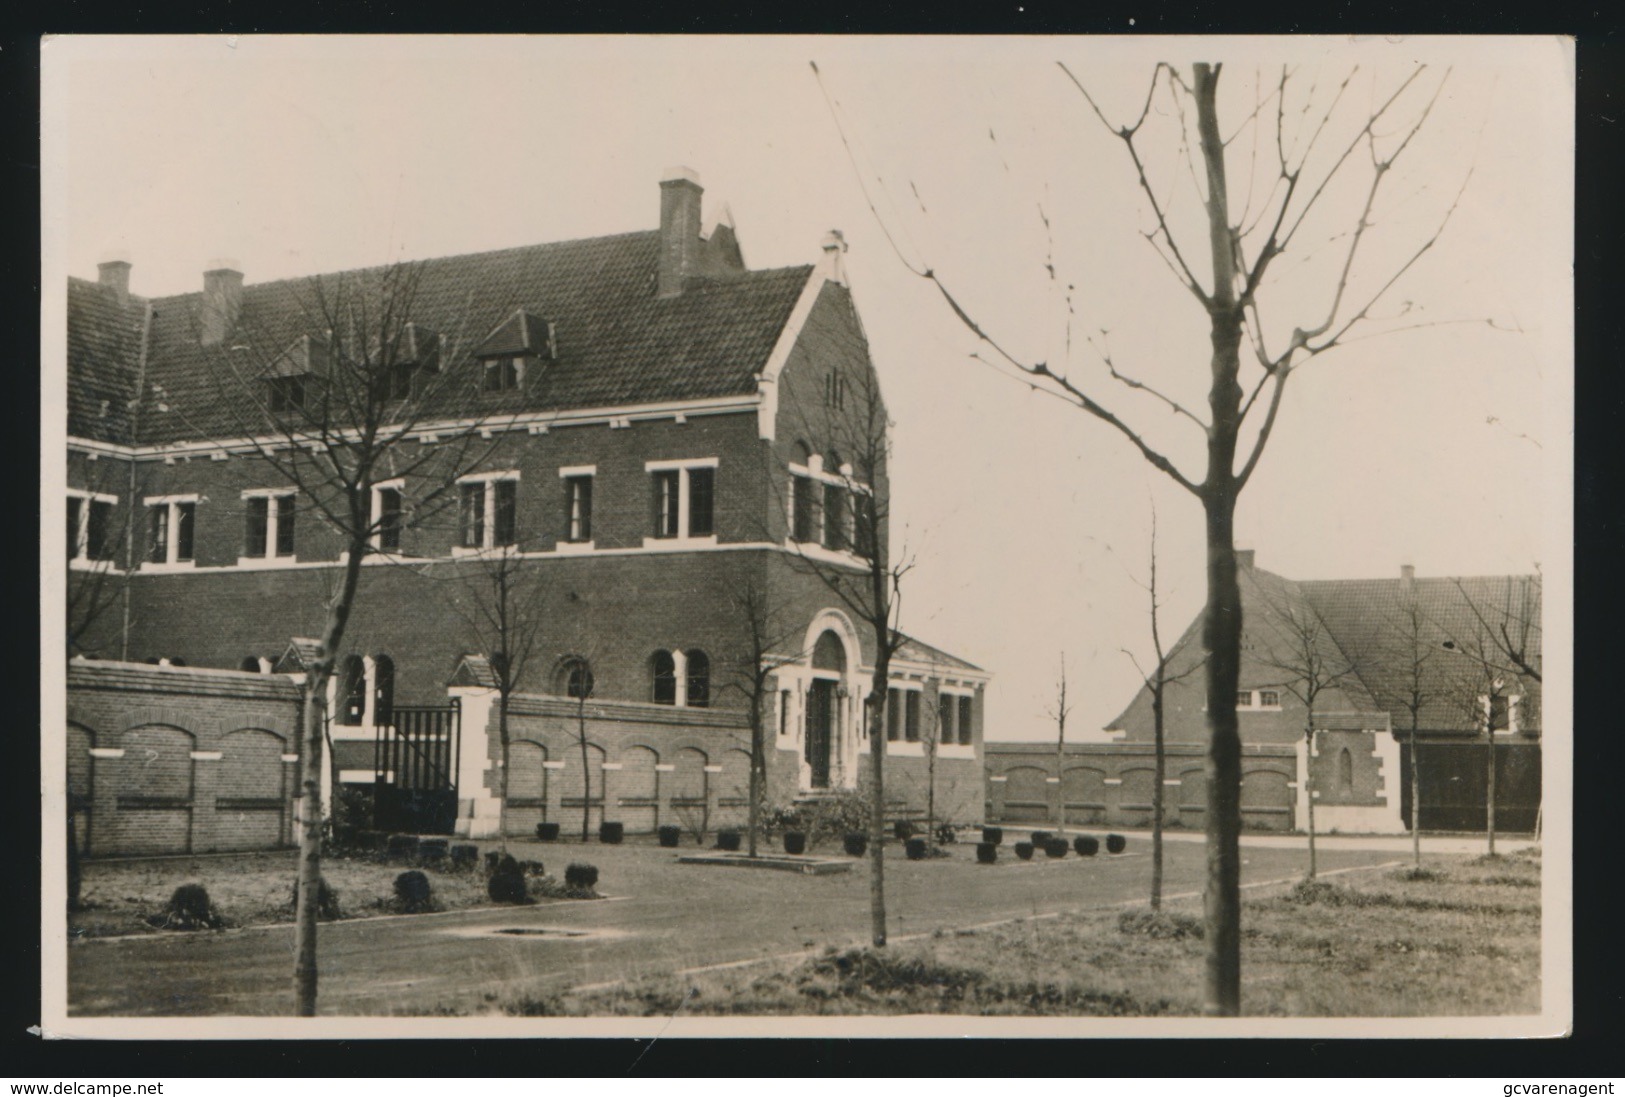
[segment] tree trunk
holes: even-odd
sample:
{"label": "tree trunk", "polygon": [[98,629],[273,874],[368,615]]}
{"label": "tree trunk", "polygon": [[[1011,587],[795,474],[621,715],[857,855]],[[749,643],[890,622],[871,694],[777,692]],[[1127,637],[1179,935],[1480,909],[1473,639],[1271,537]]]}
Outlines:
{"label": "tree trunk", "polygon": [[[1496,750],[1494,739],[1493,723],[1487,720],[1487,751],[1488,755],[1487,770],[1487,852],[1490,857],[1495,856],[1496,821]],[[1493,697],[1491,710],[1493,715]]]}
{"label": "tree trunk", "polygon": [[1413,842],[1413,861],[1416,868],[1421,868],[1420,843],[1420,773],[1417,748],[1415,718],[1413,714],[1412,726],[1409,741],[1409,750],[1412,782],[1411,811],[1411,826]]}
{"label": "tree trunk", "polygon": [[[877,658],[872,687],[872,699],[864,706],[868,725],[872,768],[871,833],[871,875],[870,888],[871,910],[871,934],[874,947],[881,948],[887,944],[887,926],[884,890],[884,870],[883,847],[885,831],[884,761],[886,746],[883,704],[877,698],[884,698],[889,674],[889,659]],[[884,651],[886,640],[883,633],[877,636],[877,645]]]}
{"label": "tree trunk", "polygon": [[1306,728],[1305,743],[1305,768],[1308,844],[1308,878],[1315,879],[1317,871],[1316,850],[1315,795],[1313,738],[1312,731]]}
{"label": "tree trunk", "polygon": [[758,855],[758,833],[760,822],[760,806],[764,757],[763,716],[762,712],[763,692],[762,685],[759,681],[752,698],[751,748],[748,797],[748,856],[755,859]]}
{"label": "tree trunk", "polygon": [[500,758],[497,795],[498,799],[497,820],[499,847],[503,854],[507,852],[506,810],[509,793],[508,769],[510,762],[510,749],[508,699],[509,689],[505,684],[499,689],[498,706],[499,746]]}
{"label": "tree trunk", "polygon": [[940,728],[928,745],[929,751],[928,761],[927,834],[927,844],[934,848],[936,844],[935,799],[935,771],[939,746]]}
{"label": "tree trunk", "polygon": [[1226,494],[1207,504],[1208,588],[1204,636],[1208,660],[1207,696],[1209,741],[1205,770],[1207,788],[1206,829],[1207,882],[1204,897],[1206,955],[1204,1012],[1209,1015],[1235,1016],[1240,1010],[1240,860],[1239,855],[1241,754],[1235,706],[1238,681],[1242,615],[1233,546],[1233,498]]}
{"label": "tree trunk", "polygon": [[1163,712],[1163,684],[1161,680],[1161,665],[1159,660],[1158,678],[1153,688],[1154,764],[1154,783],[1152,793],[1152,866],[1150,902],[1153,912],[1161,909],[1164,861],[1163,833],[1165,802],[1164,784],[1165,776],[1165,756]]}
{"label": "tree trunk", "polygon": [[583,774],[582,842],[587,843],[590,839],[590,753],[585,728],[585,672],[583,672],[583,694],[578,700],[578,738],[581,750]]}

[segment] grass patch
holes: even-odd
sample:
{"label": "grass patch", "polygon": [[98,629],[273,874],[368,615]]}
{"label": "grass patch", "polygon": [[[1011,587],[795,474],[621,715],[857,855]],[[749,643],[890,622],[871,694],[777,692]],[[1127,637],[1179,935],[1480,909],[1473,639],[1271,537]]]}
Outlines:
{"label": "grass patch", "polygon": [[1438,869],[1414,865],[1406,868],[1397,870],[1390,875],[1391,879],[1403,882],[1441,882],[1449,879],[1448,872]]}
{"label": "grass patch", "polygon": [[[833,948],[805,960],[710,972],[684,978],[652,974],[617,987],[584,993],[520,992],[499,1004],[503,1013],[526,1016],[817,1015],[912,1014],[1112,1016],[1200,1016],[1203,960],[1202,922],[1195,904],[1174,904],[1164,911],[1102,909],[959,930],[949,927],[883,949]],[[1538,861],[1494,874],[1476,872],[1463,860],[1412,879],[1391,871],[1301,882],[1273,894],[1256,894],[1243,905],[1243,1013],[1256,1016],[1433,1016],[1526,1013],[1539,1011],[1539,907],[1507,902],[1501,874],[1538,882]],[[1498,973],[1493,981],[1481,978],[1487,964]]]}

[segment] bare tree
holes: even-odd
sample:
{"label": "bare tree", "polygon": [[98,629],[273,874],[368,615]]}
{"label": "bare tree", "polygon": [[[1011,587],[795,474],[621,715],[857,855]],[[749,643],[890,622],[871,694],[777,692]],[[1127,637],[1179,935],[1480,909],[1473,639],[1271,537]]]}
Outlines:
{"label": "bare tree", "polygon": [[[422,266],[402,264],[309,280],[297,295],[296,316],[261,323],[257,313],[229,314],[206,296],[203,328],[213,328],[211,368],[225,412],[233,417],[256,460],[298,493],[299,505],[332,531],[344,551],[323,608],[325,619],[313,654],[304,669],[301,766],[302,809],[294,977],[297,1013],[314,1016],[317,996],[316,934],[323,816],[321,790],[327,689],[352,613],[364,558],[382,552],[377,538],[393,519],[375,501],[380,483],[397,483],[402,513],[420,518],[443,505],[458,477],[476,467],[484,454],[478,423],[468,416],[472,382],[463,367],[458,330],[436,336],[413,321]],[[187,418],[187,408],[166,404],[161,391],[159,409]],[[274,519],[266,537],[281,538]]]}
{"label": "bare tree", "polygon": [[1308,877],[1313,880],[1317,872],[1315,801],[1317,793],[1313,760],[1316,704],[1323,694],[1348,682],[1354,674],[1354,666],[1325,627],[1317,612],[1305,600],[1284,589],[1270,589],[1260,580],[1259,589],[1265,612],[1262,626],[1274,634],[1274,640],[1256,646],[1254,658],[1283,675],[1275,685],[1291,694],[1303,707],[1303,731],[1306,762],[1306,785],[1308,852]]}
{"label": "bare tree", "polygon": [[1421,867],[1420,811],[1422,787],[1417,740],[1422,710],[1436,700],[1435,676],[1431,673],[1433,660],[1438,657],[1438,646],[1412,582],[1406,581],[1398,604],[1391,613],[1382,633],[1378,658],[1387,663],[1389,673],[1380,677],[1390,683],[1391,696],[1382,699],[1386,706],[1403,710],[1407,717],[1407,745],[1411,777],[1411,804],[1410,819],[1414,867]]}
{"label": "bare tree", "polygon": [[1541,620],[1542,594],[1542,578],[1538,571],[1534,576],[1507,576],[1499,599],[1480,599],[1471,594],[1461,579],[1454,580],[1454,584],[1476,620],[1475,648],[1486,660],[1517,676],[1536,683],[1541,682],[1542,640]]}
{"label": "bare tree", "polygon": [[[1094,382],[1069,367],[1020,357],[959,299],[935,270],[897,253],[912,272],[933,284],[952,313],[989,351],[977,358],[1105,423],[1198,502],[1205,516],[1208,585],[1203,638],[1208,657],[1207,855],[1205,1012],[1234,1016],[1240,1010],[1240,811],[1241,751],[1235,709],[1240,656],[1241,608],[1233,548],[1236,500],[1254,474],[1271,435],[1289,377],[1308,361],[1342,344],[1384,295],[1436,243],[1460,197],[1459,192],[1432,232],[1382,276],[1358,271],[1383,185],[1428,118],[1443,82],[1413,108],[1425,66],[1418,66],[1347,134],[1336,124],[1353,72],[1320,99],[1283,67],[1272,88],[1258,87],[1249,113],[1228,127],[1221,126],[1218,91],[1222,65],[1196,63],[1188,78],[1172,64],[1158,63],[1136,118],[1114,125],[1070,69],[1059,64],[1096,119],[1122,144],[1155,227],[1142,234],[1208,321],[1207,418],[1168,389],[1120,370],[1103,342],[1088,341],[1110,378],[1192,425],[1206,450],[1206,471],[1200,478],[1185,472],[1140,430],[1093,394]],[[1176,127],[1171,136],[1198,202],[1210,271],[1204,281],[1195,252],[1173,230],[1181,221],[1144,155],[1147,122]],[[1301,272],[1282,278],[1276,261],[1304,250],[1304,228],[1336,251],[1322,308],[1308,320],[1265,319],[1266,297],[1285,281],[1301,294],[1306,280]],[[1369,171],[1345,230],[1327,232],[1318,213],[1323,196],[1343,194],[1341,182],[1363,167]],[[1254,411],[1261,413],[1249,443],[1242,431]],[[1245,132],[1254,134],[1253,148],[1231,146]],[[1248,376],[1243,373],[1244,347],[1256,364]],[[1231,189],[1233,169],[1248,185]],[[1052,256],[1045,263],[1053,280],[1056,264]]]}
{"label": "bare tree", "polygon": [[[839,458],[830,462],[817,507],[822,533],[819,545],[809,545],[793,537],[792,567],[815,576],[874,638],[875,651],[870,684],[862,706],[871,761],[870,788],[871,940],[879,948],[887,942],[884,877],[886,717],[891,661],[907,638],[899,630],[901,581],[912,565],[892,562],[888,533],[889,501],[886,486],[890,421],[872,368],[841,374],[831,387],[841,412],[818,421],[804,408],[793,409],[807,422],[809,433],[827,433]],[[819,482],[807,478],[804,490]]]}
{"label": "bare tree", "polygon": [[497,828],[500,847],[506,853],[511,733],[509,717],[511,699],[525,681],[545,620],[543,597],[546,587],[535,562],[521,555],[526,539],[513,535],[511,545],[478,554],[475,558],[448,563],[449,581],[437,582],[436,594],[462,623],[465,636],[489,668],[491,686],[496,691],[499,750],[496,796],[498,800]]}
{"label": "bare tree", "polygon": [[773,701],[772,681],[779,670],[801,659],[798,623],[790,605],[773,597],[764,584],[752,576],[730,595],[734,612],[745,627],[738,650],[725,657],[721,669],[726,677],[722,689],[740,691],[748,704],[750,716],[750,766],[747,796],[748,856],[755,858],[759,853],[760,818],[767,777],[767,717]]}
{"label": "bare tree", "polygon": [[1060,656],[1055,706],[1045,713],[1056,722],[1057,740],[1055,774],[1057,785],[1057,834],[1065,834],[1064,750],[1066,721],[1072,707],[1068,700],[1067,691],[1066,660],[1064,650]]}

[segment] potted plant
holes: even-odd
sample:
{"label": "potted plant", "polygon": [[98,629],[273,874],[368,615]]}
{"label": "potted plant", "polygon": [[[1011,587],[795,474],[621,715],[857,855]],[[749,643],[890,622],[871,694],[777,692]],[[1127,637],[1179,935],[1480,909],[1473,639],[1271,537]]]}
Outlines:
{"label": "potted plant", "polygon": [[1018,842],[1013,846],[1017,855],[1021,860],[1026,861],[1031,860],[1035,848],[1031,842]]}
{"label": "potted plant", "polygon": [[660,846],[667,848],[674,848],[678,846],[681,834],[681,828],[674,825],[664,825],[659,827],[657,833]]}
{"label": "potted plant", "polygon": [[997,861],[998,845],[990,841],[978,842],[976,855],[978,863],[987,864],[992,864]]}
{"label": "potted plant", "polygon": [[843,850],[849,857],[863,857],[867,849],[868,835],[861,832],[847,832],[843,840]]}
{"label": "potted plant", "polygon": [[792,855],[801,855],[806,851],[807,837],[805,833],[798,831],[786,831],[783,835],[783,845],[786,853]]}
{"label": "potted plant", "polygon": [[538,839],[542,841],[555,841],[559,838],[561,826],[558,822],[542,822],[537,825],[536,831]]}
{"label": "potted plant", "polygon": [[982,830],[983,842],[998,847],[1002,842],[1003,833],[1002,827],[994,826],[983,826]]}
{"label": "potted plant", "polygon": [[741,845],[741,835],[738,830],[729,828],[718,831],[716,841],[716,846],[719,850],[733,852],[739,850]]}

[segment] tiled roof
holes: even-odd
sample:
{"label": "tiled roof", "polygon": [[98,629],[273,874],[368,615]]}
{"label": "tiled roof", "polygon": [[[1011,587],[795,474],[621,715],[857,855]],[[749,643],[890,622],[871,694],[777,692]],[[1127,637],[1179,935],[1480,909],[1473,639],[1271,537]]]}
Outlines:
{"label": "tiled roof", "polygon": [[478,654],[463,654],[460,659],[447,685],[455,687],[468,686],[496,689],[499,685],[496,674],[488,657]]}
{"label": "tiled roof", "polygon": [[130,430],[130,404],[135,395],[146,301],[131,296],[121,305],[114,290],[96,282],[70,277],[67,290],[68,359],[71,364],[67,378],[68,432],[74,436],[110,442],[128,441]]}
{"label": "tiled roof", "polygon": [[[428,260],[420,264],[411,320],[446,337],[449,368],[470,368],[473,347],[521,310],[553,323],[557,354],[521,392],[474,398],[459,387],[457,400],[482,399],[478,407],[504,412],[605,407],[750,394],[813,268],[806,266],[760,271],[729,271],[685,280],[683,293],[662,299],[655,296],[660,233],[649,231]],[[242,384],[220,365],[227,348],[202,348],[196,335],[201,292],[157,299],[147,378],[162,388],[170,413],[144,413],[140,441],[150,443],[242,434],[246,424],[234,415]],[[228,346],[250,338],[273,356],[313,329],[310,312],[316,278],[244,285],[239,334]],[[381,269],[319,276],[324,287],[381,275]],[[70,375],[79,369],[79,357],[70,353]]]}
{"label": "tiled roof", "polygon": [[905,661],[938,666],[949,669],[959,669],[985,673],[981,668],[915,638],[902,634],[898,634],[902,642],[895,652],[895,658]]}

